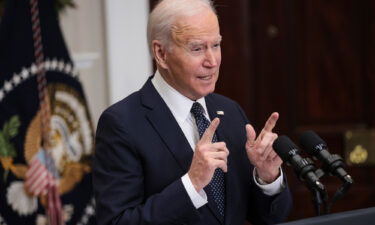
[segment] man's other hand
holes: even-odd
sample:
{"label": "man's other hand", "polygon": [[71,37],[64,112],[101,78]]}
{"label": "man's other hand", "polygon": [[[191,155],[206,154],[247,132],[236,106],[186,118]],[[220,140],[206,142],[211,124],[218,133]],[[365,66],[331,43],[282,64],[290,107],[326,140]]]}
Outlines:
{"label": "man's other hand", "polygon": [[258,137],[256,137],[256,133],[253,127],[249,124],[246,125],[247,141],[245,145],[248,157],[251,163],[256,167],[256,171],[259,178],[263,181],[267,183],[272,183],[279,175],[279,169],[282,163],[281,159],[276,153],[272,147],[273,142],[277,139],[278,135],[272,132],[273,128],[274,128],[279,117],[277,112],[272,113]]}

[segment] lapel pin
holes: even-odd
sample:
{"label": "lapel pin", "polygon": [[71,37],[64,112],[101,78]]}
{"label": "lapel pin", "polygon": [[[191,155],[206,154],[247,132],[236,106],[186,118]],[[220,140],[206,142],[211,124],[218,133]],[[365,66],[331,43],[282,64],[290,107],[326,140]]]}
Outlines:
{"label": "lapel pin", "polygon": [[217,113],[216,111],[217,115],[222,116],[224,115],[224,111],[217,111]]}

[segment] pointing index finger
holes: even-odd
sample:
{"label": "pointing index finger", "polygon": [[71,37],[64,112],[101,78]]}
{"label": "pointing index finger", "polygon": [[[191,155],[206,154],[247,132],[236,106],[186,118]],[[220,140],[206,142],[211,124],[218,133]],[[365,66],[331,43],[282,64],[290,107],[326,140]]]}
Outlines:
{"label": "pointing index finger", "polygon": [[273,128],[274,128],[279,117],[279,114],[276,112],[272,113],[271,115],[268,119],[263,129],[263,130],[268,132],[272,132]]}
{"label": "pointing index finger", "polygon": [[200,141],[204,143],[212,143],[212,140],[216,130],[220,122],[219,118],[215,118],[211,123],[202,136]]}

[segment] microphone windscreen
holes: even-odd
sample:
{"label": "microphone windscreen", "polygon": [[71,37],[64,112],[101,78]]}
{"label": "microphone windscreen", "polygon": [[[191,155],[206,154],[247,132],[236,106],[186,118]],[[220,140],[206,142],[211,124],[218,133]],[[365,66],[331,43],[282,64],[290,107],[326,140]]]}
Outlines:
{"label": "microphone windscreen", "polygon": [[326,146],[326,144],[315,132],[310,130],[303,133],[300,137],[300,143],[301,145],[309,154],[314,155],[316,154],[318,150],[317,147],[322,145]]}
{"label": "microphone windscreen", "polygon": [[[292,155],[293,155],[298,152],[298,148],[297,147],[287,136],[283,135],[281,136],[280,136],[275,140],[273,144],[273,148],[278,155],[280,156],[283,161],[288,161]],[[292,152],[293,149],[296,152]]]}

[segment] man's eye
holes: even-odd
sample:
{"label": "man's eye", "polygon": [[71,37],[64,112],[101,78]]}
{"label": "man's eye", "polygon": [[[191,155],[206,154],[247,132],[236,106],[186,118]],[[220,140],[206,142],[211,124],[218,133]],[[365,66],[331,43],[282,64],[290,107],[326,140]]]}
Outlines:
{"label": "man's eye", "polygon": [[200,47],[196,47],[198,48],[193,48],[192,51],[197,52],[202,50],[202,48]]}
{"label": "man's eye", "polygon": [[220,47],[220,43],[218,43],[213,46],[215,48],[216,48]]}

